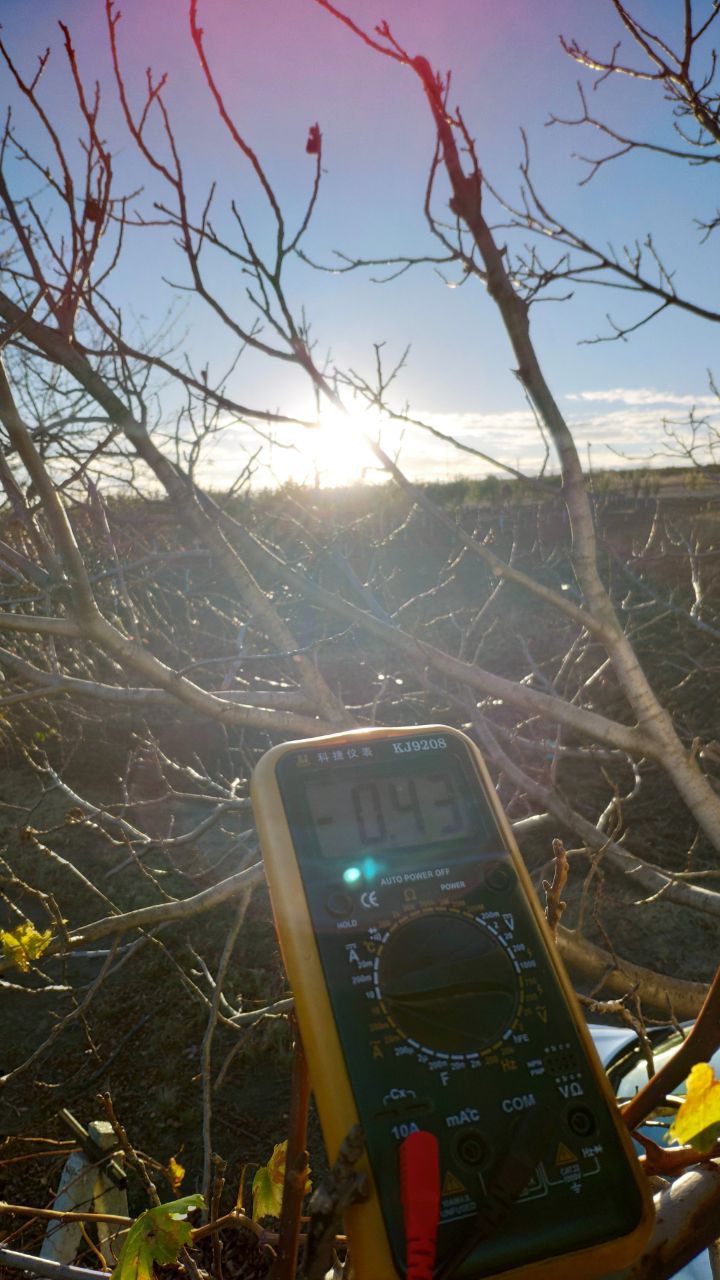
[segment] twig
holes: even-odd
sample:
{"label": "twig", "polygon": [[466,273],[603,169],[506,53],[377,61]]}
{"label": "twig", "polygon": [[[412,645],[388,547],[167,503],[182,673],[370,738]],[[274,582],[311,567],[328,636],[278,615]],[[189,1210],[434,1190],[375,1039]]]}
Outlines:
{"label": "twig", "polygon": [[[236,1228],[250,1231],[257,1239],[259,1244],[277,1245],[280,1233],[267,1230],[239,1210],[235,1210],[215,1220],[195,1229],[192,1233],[192,1241],[194,1245],[214,1234],[228,1228]],[[335,1243],[342,1246],[346,1245],[346,1236],[338,1233],[335,1237]],[[298,1238],[302,1245],[307,1241],[307,1232],[301,1232]]]}
{"label": "twig", "polygon": [[[609,1015],[618,1016],[637,1035],[643,1057],[645,1061],[649,1078],[655,1074],[654,1059],[652,1045],[646,1031],[640,1000],[635,990],[618,999],[599,1001],[578,992],[578,1000],[591,1014],[605,1016]],[[627,1006],[626,1001],[632,1001],[635,1009],[635,1014]]]}
{"label": "twig", "polygon": [[104,1092],[96,1096],[104,1110],[128,1162],[138,1174],[142,1182],[152,1206],[157,1207],[161,1202],[156,1187],[149,1174],[145,1162],[131,1144],[126,1131],[116,1115],[111,1096],[109,1092]]}
{"label": "twig", "polygon": [[367,1195],[366,1175],[357,1173],[355,1167],[364,1150],[364,1135],[360,1124],[353,1126],[342,1142],[335,1162],[327,1177],[316,1188],[310,1202],[310,1215],[301,1271],[305,1280],[322,1280],[331,1264],[332,1255],[338,1223],[344,1210]]}
{"label": "twig", "polygon": [[667,1149],[660,1146],[638,1130],[634,1136],[646,1153],[639,1159],[648,1177],[657,1175],[666,1178],[674,1178],[690,1167],[715,1160],[720,1156],[720,1142],[716,1142],[708,1153],[700,1153],[689,1146]]}
{"label": "twig", "polygon": [[[213,1224],[218,1220],[220,1203],[225,1181],[225,1173],[228,1165],[216,1152],[213,1156],[213,1176],[212,1193],[210,1209],[210,1220]],[[213,1269],[215,1280],[223,1280],[222,1259],[222,1243],[219,1231],[215,1231],[212,1237]]]}
{"label": "twig", "polygon": [[559,838],[554,838],[552,843],[555,865],[552,883],[543,880],[542,886],[546,896],[546,916],[553,938],[557,942],[558,925],[567,905],[561,896],[568,878],[569,864],[568,856],[563,843]]}
{"label": "twig", "polygon": [[52,1158],[56,1159],[63,1156],[68,1156],[75,1153],[80,1149],[76,1146],[70,1146],[66,1147],[56,1147],[50,1151],[34,1152],[28,1153],[18,1156],[0,1159],[0,1167],[4,1168],[9,1165],[47,1158]]}
{"label": "twig", "polygon": [[271,1272],[271,1280],[292,1280],[296,1274],[301,1211],[307,1183],[308,1161],[306,1142],[310,1086],[307,1062],[299,1030],[295,1025],[295,1039],[291,1081],[291,1100],[277,1256]]}
{"label": "twig", "polygon": [[24,1206],[0,1201],[0,1213],[14,1214],[49,1219],[58,1219],[67,1221],[104,1222],[129,1227],[134,1219],[120,1215],[73,1211],[61,1211]]}
{"label": "twig", "polygon": [[81,1234],[86,1245],[95,1256],[101,1265],[103,1269],[108,1275],[111,1269],[108,1265],[103,1255],[89,1234],[86,1224],[82,1222],[79,1224]]}
{"label": "twig", "polygon": [[[262,863],[256,863],[212,886],[182,900],[152,904],[120,914],[104,917],[72,933],[67,945],[61,940],[52,941],[44,953],[45,958],[56,954],[61,950],[75,950],[90,942],[135,928],[155,927],[161,922],[185,920],[214,909],[238,895],[243,894],[249,886],[259,882],[263,875]],[[9,958],[0,957],[0,974],[12,967]]]}
{"label": "twig", "polygon": [[207,1273],[200,1270],[186,1245],[179,1250],[179,1261],[183,1264],[190,1279],[191,1280],[208,1280]]}
{"label": "twig", "polygon": [[192,1236],[192,1243],[196,1244],[205,1238],[229,1227],[236,1227],[248,1230],[260,1240],[272,1240],[272,1233],[268,1233],[256,1222],[239,1211],[235,1210],[194,1230]]}
{"label": "twig", "polygon": [[201,1068],[203,1114],[203,1157],[202,1190],[207,1205],[210,1199],[211,1162],[212,1152],[212,1048],[215,1029],[217,1024],[224,981],[238,935],[243,924],[250,898],[250,892],[247,888],[237,908],[237,912],[227,936],[218,967],[210,1012],[202,1043],[200,1056]]}
{"label": "twig", "polygon": [[[87,1082],[88,1086],[93,1084],[102,1079],[107,1073],[111,1064],[120,1054],[129,1042],[141,1028],[148,1021],[154,1016],[154,1012],[150,1010],[141,1016],[122,1037],[108,1057],[92,1074]],[[138,940],[140,944],[146,943],[147,939],[143,938]]]}
{"label": "twig", "polygon": [[29,1068],[55,1041],[60,1034],[72,1023],[78,1019],[83,1019],[85,1012],[104,981],[121,941],[122,935],[114,940],[111,949],[97,977],[89,988],[83,1000],[78,1004],[66,1015],[55,1024],[47,1037],[22,1063],[4,1075],[0,1077],[0,1086],[5,1085]]}

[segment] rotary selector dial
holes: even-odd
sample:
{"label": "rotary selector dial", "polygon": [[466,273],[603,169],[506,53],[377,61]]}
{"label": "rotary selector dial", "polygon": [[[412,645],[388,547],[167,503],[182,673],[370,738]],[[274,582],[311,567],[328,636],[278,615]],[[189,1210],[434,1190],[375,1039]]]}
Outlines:
{"label": "rotary selector dial", "polygon": [[375,993],[386,1015],[395,1028],[413,1046],[433,1054],[475,1057],[499,1044],[516,1024],[522,1001],[522,986],[517,963],[509,949],[508,940],[471,913],[444,909],[421,912],[402,921],[384,936],[375,961]]}

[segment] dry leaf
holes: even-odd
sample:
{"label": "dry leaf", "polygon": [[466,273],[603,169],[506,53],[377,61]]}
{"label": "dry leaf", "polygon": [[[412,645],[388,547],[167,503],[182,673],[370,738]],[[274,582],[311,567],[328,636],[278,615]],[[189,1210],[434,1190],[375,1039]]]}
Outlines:
{"label": "dry leaf", "polygon": [[168,1179],[174,1193],[178,1192],[182,1184],[186,1171],[184,1166],[178,1161],[174,1155],[171,1155],[168,1161],[167,1169]]}

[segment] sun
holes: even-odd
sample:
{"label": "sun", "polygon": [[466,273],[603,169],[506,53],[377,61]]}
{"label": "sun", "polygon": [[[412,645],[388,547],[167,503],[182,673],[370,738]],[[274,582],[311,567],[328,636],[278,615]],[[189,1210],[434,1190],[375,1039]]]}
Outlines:
{"label": "sun", "polygon": [[314,488],[341,488],[364,483],[376,483],[386,477],[368,441],[377,441],[388,429],[389,422],[375,410],[350,409],[347,413],[334,409],[323,413],[318,422],[305,407],[305,412],[299,411],[294,423],[263,434],[263,440],[258,447],[258,437],[249,426],[239,438],[236,428],[229,427],[212,440],[201,468],[204,482],[214,485],[232,484],[244,466],[251,487],[258,490],[282,488],[288,484]]}
{"label": "sun", "polygon": [[343,487],[373,479],[377,473],[377,462],[365,437],[377,437],[381,420],[375,412],[342,411],[333,409],[322,413],[318,429],[304,432],[301,444],[302,470],[306,471],[305,482],[321,487]]}

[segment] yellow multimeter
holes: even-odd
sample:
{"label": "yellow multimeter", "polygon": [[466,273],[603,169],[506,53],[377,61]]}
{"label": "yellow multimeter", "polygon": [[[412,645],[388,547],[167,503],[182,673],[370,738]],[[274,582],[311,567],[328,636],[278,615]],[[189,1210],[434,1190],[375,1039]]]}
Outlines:
{"label": "yellow multimeter", "polygon": [[394,1280],[404,1274],[406,1258],[398,1163],[400,1147],[411,1133],[427,1131],[437,1138],[440,1166],[440,1210],[436,1275],[446,1278],[512,1277],[517,1280],[583,1280],[617,1270],[638,1255],[652,1225],[652,1200],[510,829],[478,749],[465,735],[448,727],[358,730],[274,747],[257,764],[251,791],[280,944],[292,988],[326,1146],[331,1161],[352,1124],[363,1124],[370,1196],[346,1214],[348,1240],[358,1280]]}

